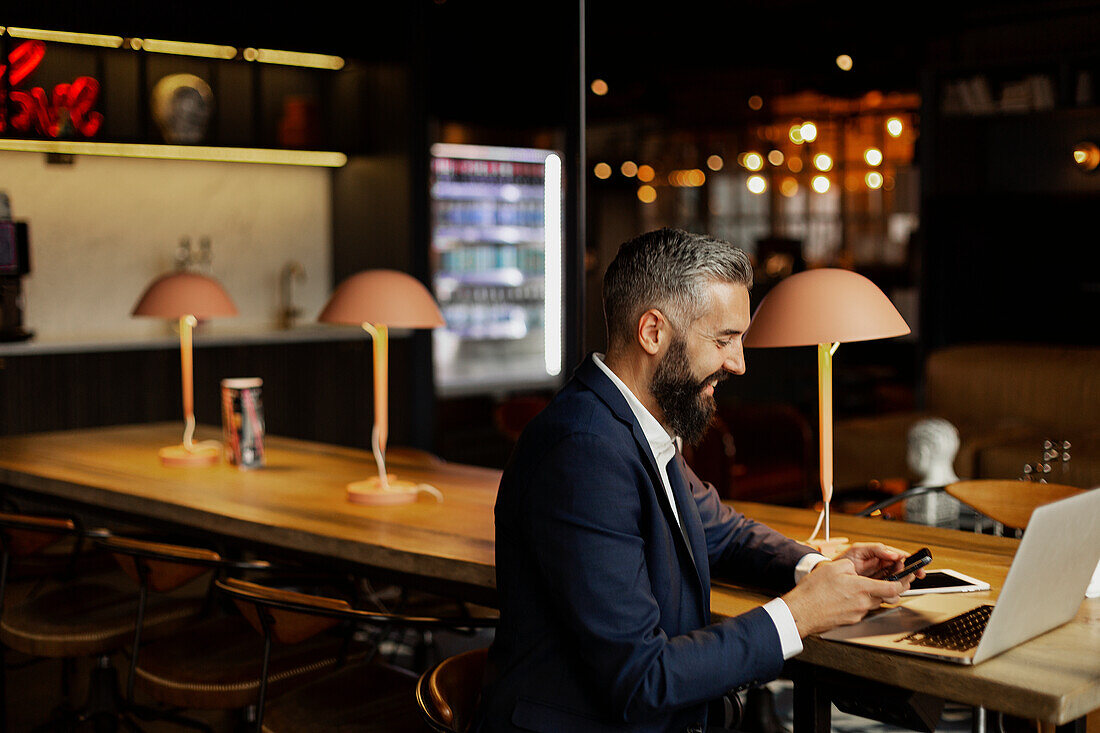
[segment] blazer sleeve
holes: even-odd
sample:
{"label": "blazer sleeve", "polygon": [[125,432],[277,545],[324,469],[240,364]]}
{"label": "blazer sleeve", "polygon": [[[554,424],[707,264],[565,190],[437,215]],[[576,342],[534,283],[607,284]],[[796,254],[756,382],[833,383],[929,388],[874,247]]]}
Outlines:
{"label": "blazer sleeve", "polygon": [[748,518],[723,502],[713,485],[702,481],[687,464],[681,455],[677,455],[678,460],[698,509],[706,538],[709,564],[715,576],[727,577],[741,584],[762,588],[779,594],[787,591],[795,585],[794,567],[802,557],[815,551],[810,547],[794,541],[764,525]]}
{"label": "blazer sleeve", "polygon": [[762,608],[670,638],[659,627],[661,610],[651,587],[641,516],[640,482],[651,483],[642,463],[601,434],[576,433],[550,447],[528,477],[524,526],[537,556],[536,562],[555,612],[575,641],[573,647],[590,675],[588,682],[610,702],[612,715],[625,722],[645,720],[657,713],[710,700],[744,683],[772,679],[780,673],[784,659],[775,625]]}

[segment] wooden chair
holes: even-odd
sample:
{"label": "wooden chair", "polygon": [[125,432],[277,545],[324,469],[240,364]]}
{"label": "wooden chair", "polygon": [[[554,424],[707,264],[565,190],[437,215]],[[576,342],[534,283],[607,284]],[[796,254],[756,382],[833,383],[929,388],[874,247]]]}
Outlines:
{"label": "wooden chair", "polygon": [[994,521],[994,534],[1001,535],[1006,527],[1020,532],[1025,530],[1032,514],[1039,506],[1082,493],[1082,489],[1058,484],[1013,480],[980,479],[954,482],[945,487],[945,492]]}
{"label": "wooden chair", "polygon": [[441,662],[420,676],[416,688],[416,701],[421,717],[435,733],[466,733],[472,725],[480,696],[483,675],[487,658],[487,649],[477,649],[453,656]]}
{"label": "wooden chair", "polygon": [[[443,618],[396,615],[355,609],[345,600],[268,587],[231,578],[215,581],[218,588],[234,601],[245,617],[263,637],[261,683],[258,691],[256,730],[270,733],[350,730],[395,732],[424,730],[415,706],[416,674],[406,669],[375,661],[379,641],[385,632],[395,627],[429,629],[495,626],[497,618]],[[270,683],[273,679],[269,659],[279,646],[296,645],[332,629],[343,624],[345,631],[374,637],[372,647],[366,656],[334,672],[268,701]]]}

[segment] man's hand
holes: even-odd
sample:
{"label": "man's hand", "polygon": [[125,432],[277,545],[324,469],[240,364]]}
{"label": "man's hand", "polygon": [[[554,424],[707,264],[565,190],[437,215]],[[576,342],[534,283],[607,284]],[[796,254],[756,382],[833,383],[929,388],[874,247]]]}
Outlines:
{"label": "man's hand", "polygon": [[[844,558],[851,561],[857,574],[873,578],[882,578],[899,571],[904,567],[904,559],[909,555],[901,550],[879,543],[855,543],[834,559]],[[916,577],[924,577],[925,573],[923,569],[919,569],[914,573]]]}
{"label": "man's hand", "polygon": [[[901,593],[908,589],[910,577],[891,582],[869,578],[857,573],[855,563],[851,558],[842,556],[832,561],[822,561],[793,589],[782,597],[793,617],[801,637],[826,631],[836,626],[856,623],[870,611],[884,603],[898,603]],[[865,546],[854,546],[845,555],[855,551],[864,569],[881,568],[880,564],[869,557],[864,550]],[[881,557],[878,553],[883,550],[891,551],[881,544],[870,553],[875,557]],[[906,556],[901,552],[898,564]]]}

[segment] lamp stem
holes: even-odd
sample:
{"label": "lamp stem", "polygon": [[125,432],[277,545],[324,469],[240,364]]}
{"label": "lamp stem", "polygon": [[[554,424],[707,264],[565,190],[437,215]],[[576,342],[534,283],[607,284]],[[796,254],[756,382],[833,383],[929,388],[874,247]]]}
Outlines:
{"label": "lamp stem", "polygon": [[193,401],[192,329],[197,323],[197,319],[191,315],[184,315],[180,319],[181,368],[183,409],[185,420],[185,429],[183,443],[187,451],[191,451],[193,447],[192,439],[195,423]]}
{"label": "lamp stem", "polygon": [[818,345],[819,409],[819,445],[820,479],[824,508],[825,542],[830,541],[830,504],[833,491],[832,400],[832,357],[840,343],[823,343]]}
{"label": "lamp stem", "polygon": [[385,454],[388,437],[388,328],[382,324],[377,326],[364,322],[361,327],[371,336],[373,344],[374,400],[374,422],[371,443],[379,473],[379,478],[383,489],[390,488],[385,465]]}

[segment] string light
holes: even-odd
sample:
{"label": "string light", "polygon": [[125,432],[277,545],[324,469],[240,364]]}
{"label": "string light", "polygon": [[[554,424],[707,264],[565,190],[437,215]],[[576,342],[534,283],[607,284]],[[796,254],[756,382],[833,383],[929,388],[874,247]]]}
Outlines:
{"label": "string light", "polygon": [[813,160],[814,166],[820,171],[825,172],[829,171],[833,166],[833,160],[827,153],[818,153]]}

